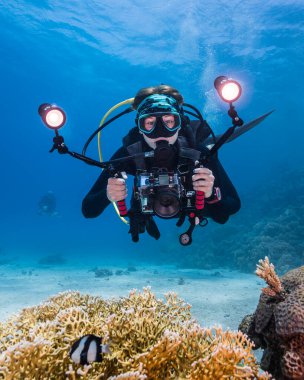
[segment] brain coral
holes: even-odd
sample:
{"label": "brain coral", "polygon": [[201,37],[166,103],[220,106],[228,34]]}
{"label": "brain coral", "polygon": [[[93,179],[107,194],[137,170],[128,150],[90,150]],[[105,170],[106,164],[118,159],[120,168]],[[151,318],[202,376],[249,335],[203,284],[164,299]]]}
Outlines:
{"label": "brain coral", "polygon": [[[100,298],[69,291],[56,295],[40,305],[25,309],[0,325],[0,378],[10,380],[31,380],[86,379],[95,380],[99,379],[156,380],[162,379],[217,380],[225,378],[230,379],[269,379],[270,375],[261,373],[252,352],[252,343],[240,332],[223,331],[219,328],[206,329],[198,325],[191,317],[189,305],[172,293],[168,293],[163,300],[159,299],[147,288],[141,292],[131,291],[128,297],[112,300],[104,300]],[[103,342],[110,344],[112,354],[104,357],[102,362],[86,366],[77,365],[70,360],[68,353],[73,342],[84,334],[94,334],[104,337]]]}
{"label": "brain coral", "polygon": [[278,299],[262,292],[255,314],[245,318],[239,329],[247,334],[256,344],[256,348],[262,347],[264,351],[261,365],[264,370],[268,370],[277,380],[285,379],[304,380],[304,265],[288,272],[280,279],[284,290],[282,297]]}
{"label": "brain coral", "polygon": [[285,300],[277,305],[274,311],[275,320],[276,322],[276,333],[281,336],[291,337],[293,335],[304,334],[304,284],[294,290],[292,293],[288,294]]}

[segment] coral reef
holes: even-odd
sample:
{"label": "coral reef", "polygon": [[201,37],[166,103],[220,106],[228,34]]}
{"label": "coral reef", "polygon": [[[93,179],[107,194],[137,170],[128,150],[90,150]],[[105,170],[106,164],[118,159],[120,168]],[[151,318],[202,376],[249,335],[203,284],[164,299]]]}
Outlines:
{"label": "coral reef", "polygon": [[115,275],[120,276],[125,275],[129,275],[129,273],[126,269],[125,271],[121,269],[117,269],[115,272]]}
{"label": "coral reef", "polygon": [[[22,310],[19,314],[12,316],[7,322],[0,325],[0,378],[11,380],[25,380],[86,379],[95,380],[100,379],[157,380],[161,379],[218,380],[225,378],[234,379],[271,379],[267,373],[261,373],[252,351],[252,343],[240,332],[224,331],[220,328],[202,328],[191,318],[190,306],[173,293],[167,293],[165,300],[157,299],[150,289],[146,288],[141,293],[133,289],[127,297],[116,300],[104,300],[100,298],[69,291],[56,295],[40,305]],[[81,366],[71,362],[68,353],[73,342],[84,334],[95,334],[103,337],[103,342],[110,344],[112,354],[103,356],[103,361],[86,366]]]}
{"label": "coral reef", "polygon": [[91,272],[95,273],[95,277],[100,278],[109,277],[113,275],[113,271],[106,268],[99,268],[95,267],[95,268],[88,270]]}
{"label": "coral reef", "polygon": [[52,254],[54,255],[49,255],[39,259],[38,264],[41,265],[49,266],[61,265],[66,264],[66,260],[64,256],[61,254]]}
{"label": "coral reef", "polygon": [[137,271],[136,267],[132,265],[128,265],[127,271],[130,272],[136,272]]}
{"label": "coral reef", "polygon": [[101,268],[95,267],[89,270],[89,272],[93,272],[97,278],[108,278],[111,276],[113,276],[113,273],[118,276],[124,275],[128,275],[131,273],[129,272],[134,272],[138,270],[134,267],[129,266],[126,270],[120,269],[115,270],[115,273],[111,270],[107,268]]}
{"label": "coral reef", "polygon": [[262,293],[256,310],[254,314],[245,316],[239,328],[243,332],[254,342],[255,348],[263,348],[264,350],[261,365],[263,369],[268,371],[274,376],[276,380],[295,379],[300,380],[304,380],[304,266],[298,268],[290,271],[279,279],[275,273],[273,265],[269,263],[268,257],[264,261],[260,260],[257,270],[257,275],[264,279],[270,287],[262,289]]}

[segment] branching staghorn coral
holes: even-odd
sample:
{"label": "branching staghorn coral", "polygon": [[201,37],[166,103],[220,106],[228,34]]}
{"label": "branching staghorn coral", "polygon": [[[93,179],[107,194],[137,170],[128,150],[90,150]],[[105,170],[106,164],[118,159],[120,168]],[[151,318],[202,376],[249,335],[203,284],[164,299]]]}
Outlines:
{"label": "branching staghorn coral", "polygon": [[246,337],[241,332],[234,332],[224,331],[220,328],[212,329],[205,329],[196,324],[191,327],[185,327],[178,333],[166,332],[160,341],[141,357],[140,361],[143,363],[145,371],[149,379],[187,379],[191,380],[218,379],[228,378],[233,379],[255,379],[258,372],[258,367],[251,352],[252,345]]}
{"label": "branching staghorn coral", "polygon": [[260,278],[264,279],[268,286],[267,288],[262,288],[262,292],[267,295],[271,297],[280,297],[284,293],[284,289],[282,285],[280,280],[275,271],[275,268],[273,264],[269,262],[269,258],[266,256],[264,260],[260,259],[258,264],[257,265],[256,273]]}
{"label": "branching staghorn coral", "polygon": [[[251,351],[252,345],[245,335],[239,332],[223,331],[219,328],[211,329],[204,329],[191,319],[190,306],[173,293],[168,293],[164,300],[158,298],[146,287],[142,292],[132,290],[129,296],[115,300],[107,300],[69,291],[50,298],[45,303],[22,311],[0,326],[0,378],[10,380],[52,380],[65,379],[74,380],[78,379],[95,380],[99,379],[118,380],[157,380],[161,379],[200,380],[232,378],[247,379],[270,379],[268,374],[259,374],[259,368]],[[73,363],[69,357],[69,350],[73,342],[84,334],[95,334],[103,337],[103,343],[109,343],[113,354],[104,356],[102,362],[84,366]]]}

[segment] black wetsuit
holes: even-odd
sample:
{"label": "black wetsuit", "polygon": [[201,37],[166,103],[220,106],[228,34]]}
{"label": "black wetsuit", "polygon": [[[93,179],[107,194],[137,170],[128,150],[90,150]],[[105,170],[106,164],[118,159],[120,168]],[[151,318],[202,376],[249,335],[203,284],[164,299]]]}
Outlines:
{"label": "black wetsuit", "polygon": [[[234,187],[217,157],[212,157],[210,161],[204,166],[209,168],[212,171],[215,178],[214,186],[219,187],[223,198],[218,203],[209,204],[205,203],[203,214],[205,217],[213,219],[216,223],[225,223],[229,218],[229,216],[237,212],[240,208],[240,200],[235,188]],[[87,218],[93,218],[99,216],[110,203],[107,197],[106,191],[109,174],[107,171],[103,171],[89,192],[85,197],[82,204],[82,209],[83,215]],[[136,167],[134,161],[129,161],[122,164],[119,169],[121,171],[125,171],[126,173],[134,176],[136,173]],[[115,159],[129,156],[127,149],[123,146],[117,150],[111,159]],[[141,139],[143,151],[151,151],[151,149],[144,140],[142,135],[138,134],[137,138]],[[145,158],[147,169],[153,167],[153,158]],[[178,148],[178,141],[173,145]],[[178,134],[181,135],[182,131]]]}

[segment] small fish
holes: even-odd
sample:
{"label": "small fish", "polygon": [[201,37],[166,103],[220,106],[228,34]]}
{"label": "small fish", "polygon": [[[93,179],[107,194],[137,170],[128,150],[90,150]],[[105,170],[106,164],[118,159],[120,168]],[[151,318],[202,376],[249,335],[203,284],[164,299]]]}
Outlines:
{"label": "small fish", "polygon": [[103,354],[112,354],[109,348],[109,344],[102,344],[102,338],[92,334],[89,334],[82,337],[73,343],[69,353],[71,359],[77,364],[87,365],[93,362],[101,362],[103,358]]}

